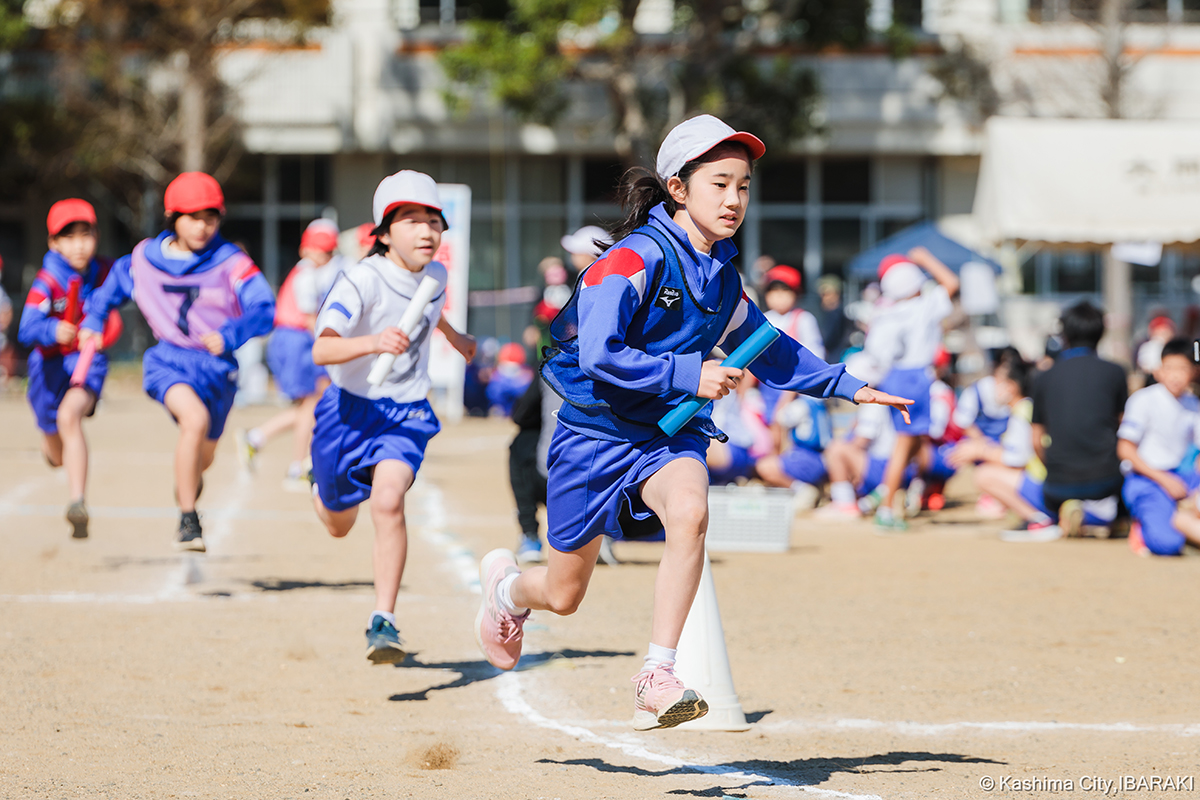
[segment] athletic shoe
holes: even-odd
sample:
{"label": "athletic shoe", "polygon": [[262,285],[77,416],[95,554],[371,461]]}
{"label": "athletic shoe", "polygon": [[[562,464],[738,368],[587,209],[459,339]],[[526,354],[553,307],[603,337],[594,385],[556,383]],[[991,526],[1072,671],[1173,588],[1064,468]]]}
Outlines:
{"label": "athletic shoe", "polygon": [[857,507],[861,514],[865,516],[870,516],[880,507],[883,501],[884,492],[883,487],[876,487],[869,493],[858,500]]}
{"label": "athletic shoe", "polygon": [[673,727],[685,722],[700,718],[708,712],[708,704],[695,690],[687,689],[675,675],[673,662],[664,662],[652,668],[645,668],[631,679],[635,686],[635,711],[633,719],[633,728],[640,731]]}
{"label": "athletic shoe", "polygon": [[250,442],[249,430],[245,429],[240,429],[236,431],[236,445],[239,461],[246,470],[253,472],[255,468],[255,463],[258,452],[258,448]]}
{"label": "athletic shoe", "polygon": [[908,525],[902,514],[898,514],[895,510],[887,506],[880,506],[874,516],[874,523],[879,532],[902,532],[908,530]]}
{"label": "athletic shoe", "polygon": [[89,535],[88,531],[89,515],[83,500],[78,500],[71,503],[68,507],[66,514],[66,519],[73,527],[72,538],[79,539],[86,539]]}
{"label": "athletic shoe", "polygon": [[1131,551],[1136,555],[1145,557],[1151,555],[1149,548],[1145,544],[1140,523],[1134,522],[1130,528],[1128,536],[1128,545]]}
{"label": "athletic shoe", "polygon": [[926,507],[931,511],[939,511],[945,509],[946,501],[944,493],[939,491],[934,491],[929,494],[926,503]]}
{"label": "athletic shoe", "polygon": [[1062,505],[1059,512],[1059,525],[1062,529],[1064,535],[1069,538],[1076,538],[1081,535],[1085,514],[1082,501],[1076,500],[1067,500]]}
{"label": "athletic shoe", "polygon": [[905,515],[910,518],[918,516],[922,509],[923,496],[925,491],[926,485],[925,481],[918,477],[912,480],[906,490],[904,500]]}
{"label": "athletic shoe", "polygon": [[506,549],[496,549],[485,555],[480,566],[480,582],[482,589],[482,599],[475,625],[476,641],[489,663],[502,670],[511,670],[516,666],[520,658],[523,641],[523,625],[530,615],[529,611],[518,617],[507,612],[500,607],[496,597],[497,586],[505,576],[519,572],[514,554]]}
{"label": "athletic shoe", "polygon": [[197,511],[182,512],[179,526],[176,546],[178,550],[186,551],[205,552],[206,548],[202,536],[202,531]]}
{"label": "athletic shoe", "polygon": [[516,559],[519,564],[535,564],[542,562],[542,545],[539,539],[535,536],[533,537],[523,536],[521,541],[516,551]]}
{"label": "athletic shoe", "polygon": [[283,481],[283,487],[285,491],[296,493],[309,493],[311,490],[311,483],[309,480],[309,474],[310,470],[303,464],[297,462],[290,465]]}
{"label": "athletic shoe", "polygon": [[1041,543],[1050,542],[1062,538],[1063,532],[1059,526],[1048,520],[1035,522],[1025,522],[1018,528],[1001,532],[1000,537],[1002,541],[1022,543]]}
{"label": "athletic shoe", "polygon": [[838,503],[834,502],[815,511],[812,518],[826,522],[846,522],[860,519],[861,515],[858,506],[852,503]]}
{"label": "athletic shoe", "polygon": [[396,664],[404,661],[407,654],[403,647],[403,643],[395,626],[381,615],[374,615],[370,627],[365,631],[367,642],[366,658],[374,664]]}
{"label": "athletic shoe", "polygon": [[808,511],[814,509],[817,505],[821,497],[821,492],[819,488],[811,484],[797,481],[792,484],[795,507],[798,511]]}
{"label": "athletic shoe", "polygon": [[612,567],[618,566],[621,562],[617,558],[613,551],[612,546],[613,538],[604,534],[597,557],[597,563]]}
{"label": "athletic shoe", "polygon": [[995,498],[987,494],[982,494],[978,499],[975,508],[976,515],[982,519],[993,519],[997,520],[1002,519],[1007,515],[1007,508]]}

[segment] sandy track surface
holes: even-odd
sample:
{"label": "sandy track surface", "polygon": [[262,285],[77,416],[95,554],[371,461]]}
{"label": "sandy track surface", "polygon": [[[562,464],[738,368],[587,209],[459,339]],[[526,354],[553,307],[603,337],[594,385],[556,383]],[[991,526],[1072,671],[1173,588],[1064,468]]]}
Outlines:
{"label": "sandy track surface", "polygon": [[[877,537],[868,524],[824,525],[798,519],[787,555],[712,554],[734,681],[753,726],[749,732],[631,731],[631,683],[646,644],[657,545],[617,544],[622,567],[598,569],[586,602],[573,618],[536,613],[527,628],[526,657],[518,671],[501,675],[480,659],[471,630],[478,600],[474,561],[491,547],[514,545],[517,530],[506,481],[508,422],[469,420],[437,436],[410,500],[410,560],[396,615],[414,657],[401,667],[371,667],[364,657],[363,627],[372,608],[369,513],[345,541],[332,540],[315,520],[305,496],[282,491],[288,442],[273,442],[254,475],[242,474],[227,436],[200,502],[210,552],[203,557],[174,553],[171,457],[175,430],[164,412],[128,380],[116,382],[88,429],[93,455],[91,539],[73,542],[63,519],[66,481],[43,463],[31,414],[19,395],[0,397],[0,798],[363,798],[926,797],[1098,797],[1102,780],[1186,778],[1181,790],[1123,791],[1123,795],[1192,796],[1200,769],[1200,558],[1139,560],[1120,541],[1002,544],[997,523],[977,524],[966,505],[899,536]],[[270,409],[235,410],[229,430],[261,421]]]}

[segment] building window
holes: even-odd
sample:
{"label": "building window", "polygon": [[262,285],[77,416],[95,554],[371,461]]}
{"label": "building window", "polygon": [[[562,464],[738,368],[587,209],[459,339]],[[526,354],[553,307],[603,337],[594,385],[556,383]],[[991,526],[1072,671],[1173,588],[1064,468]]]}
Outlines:
{"label": "building window", "polygon": [[804,203],[807,199],[807,163],[803,160],[787,160],[766,163],[756,173],[753,179],[759,184],[759,202]]}
{"label": "building window", "polygon": [[844,203],[865,204],[871,202],[871,164],[868,158],[858,159],[828,159],[822,162],[821,181],[821,199],[823,203]]}

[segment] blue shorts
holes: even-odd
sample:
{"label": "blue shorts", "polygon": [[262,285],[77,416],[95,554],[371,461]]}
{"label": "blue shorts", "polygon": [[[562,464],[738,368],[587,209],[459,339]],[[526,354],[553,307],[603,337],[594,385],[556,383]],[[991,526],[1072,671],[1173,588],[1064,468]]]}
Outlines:
{"label": "blue shorts", "polygon": [[933,382],[930,368],[913,368],[907,369],[893,368],[878,386],[880,391],[915,401],[908,408],[912,423],[906,425],[900,411],[894,408],[890,409],[897,434],[911,436],[928,435],[931,425],[931,401],[930,392]]}
{"label": "blue shorts", "polygon": [[[1122,495],[1133,518],[1141,524],[1142,536],[1146,547],[1155,555],[1179,555],[1182,551],[1187,539],[1173,526],[1173,517],[1177,509],[1177,501],[1169,496],[1159,484],[1140,474],[1129,474],[1125,479]],[[1200,481],[1195,472],[1180,469],[1173,472],[1187,485],[1190,494],[1200,485]]]}
{"label": "blue shorts", "polygon": [[813,485],[817,485],[825,481],[828,475],[826,467],[821,454],[808,448],[795,446],[783,454],[780,459],[782,470],[794,480]]}
{"label": "blue shorts", "polygon": [[[883,484],[889,459],[869,456],[866,471],[857,489],[858,496],[864,496],[871,493],[874,489]],[[915,474],[915,467],[909,463],[902,478],[901,488],[906,487],[911,481]]]}
{"label": "blue shorts", "polygon": [[[1024,472],[1018,488],[1018,494],[1038,511],[1046,515],[1056,522],[1058,521],[1057,509],[1051,510],[1046,502],[1043,483],[1032,478],[1028,472]],[[1084,500],[1084,516],[1083,523],[1088,525],[1106,526],[1112,524],[1112,518],[1105,519],[1095,513],[1095,507],[1090,500]]]}
{"label": "blue shorts", "polygon": [[586,545],[596,537],[605,534],[621,539],[645,539],[661,537],[664,528],[657,516],[645,505],[640,496],[640,484],[668,463],[679,458],[692,458],[704,465],[709,439],[700,433],[686,431],[671,437],[661,435],[647,441],[635,443],[598,440],[573,431],[560,423],[555,430],[549,452],[548,500],[547,504],[548,542],[559,552],[572,552]]}
{"label": "blue shorts", "polygon": [[294,402],[317,393],[317,382],[328,377],[324,367],[315,365],[312,358],[313,335],[310,331],[281,327],[275,329],[268,342],[266,353],[267,364],[275,379],[278,390]]}
{"label": "blue shorts", "polygon": [[948,456],[955,446],[951,444],[945,444],[934,447],[931,462],[922,477],[927,481],[938,483],[947,482],[956,472],[955,468],[949,463]]}
{"label": "blue shorts", "polygon": [[145,352],[143,359],[143,386],[148,395],[165,406],[165,396],[172,386],[182,384],[191,388],[206,407],[210,416],[208,439],[215,440],[220,438],[233,405],[237,389],[237,364],[231,353],[216,357],[209,352],[184,348],[165,342],[159,342]]}
{"label": "blue shorts", "polygon": [[740,478],[748,478],[754,473],[755,461],[748,449],[737,445],[727,444],[726,447],[730,457],[730,462],[724,469],[717,469],[709,468],[710,476],[710,483],[714,485],[722,485],[731,483]]}
{"label": "blue shorts", "polygon": [[[34,348],[28,359],[28,399],[34,412],[39,429],[48,434],[57,433],[57,410],[70,386],[70,379],[79,358],[78,351],[64,356],[43,356],[40,350]],[[84,387],[99,399],[107,373],[107,357],[98,352],[93,358]]]}
{"label": "blue shorts", "polygon": [[403,404],[387,399],[368,399],[331,385],[325,391],[315,407],[315,423],[311,447],[314,480],[322,502],[328,510],[341,511],[355,506],[370,498],[374,466],[385,460],[398,460],[408,465],[415,476],[420,469],[428,440],[440,431],[440,423],[427,400]]}

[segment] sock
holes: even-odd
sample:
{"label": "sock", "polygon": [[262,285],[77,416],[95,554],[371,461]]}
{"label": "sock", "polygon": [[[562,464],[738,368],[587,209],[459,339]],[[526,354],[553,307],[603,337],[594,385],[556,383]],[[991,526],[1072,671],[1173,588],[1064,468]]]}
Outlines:
{"label": "sock", "polygon": [[857,497],[854,487],[849,481],[839,481],[831,484],[830,489],[832,503],[844,505],[851,505],[855,504]]}
{"label": "sock", "polygon": [[248,431],[246,435],[247,442],[256,449],[261,449],[265,443],[262,433],[256,428],[255,428]]}
{"label": "sock", "polygon": [[1049,516],[1041,512],[1037,512],[1031,521],[1032,522],[1038,524],[1050,524],[1053,520]]}
{"label": "sock", "polygon": [[303,478],[305,473],[304,463],[299,461],[294,461],[290,463],[287,472],[287,478]]}
{"label": "sock", "polygon": [[644,659],[644,669],[652,669],[666,662],[675,662],[677,651],[675,648],[667,648],[650,642],[647,654]]}
{"label": "sock", "polygon": [[520,616],[526,613],[530,609],[516,606],[511,597],[511,588],[520,573],[512,573],[504,578],[497,584],[496,593],[496,602],[503,611],[514,616]]}
{"label": "sock", "polygon": [[368,629],[372,626],[376,617],[381,617],[388,622],[394,627],[396,627],[396,621],[394,613],[379,610],[375,610],[370,616],[368,622]]}

